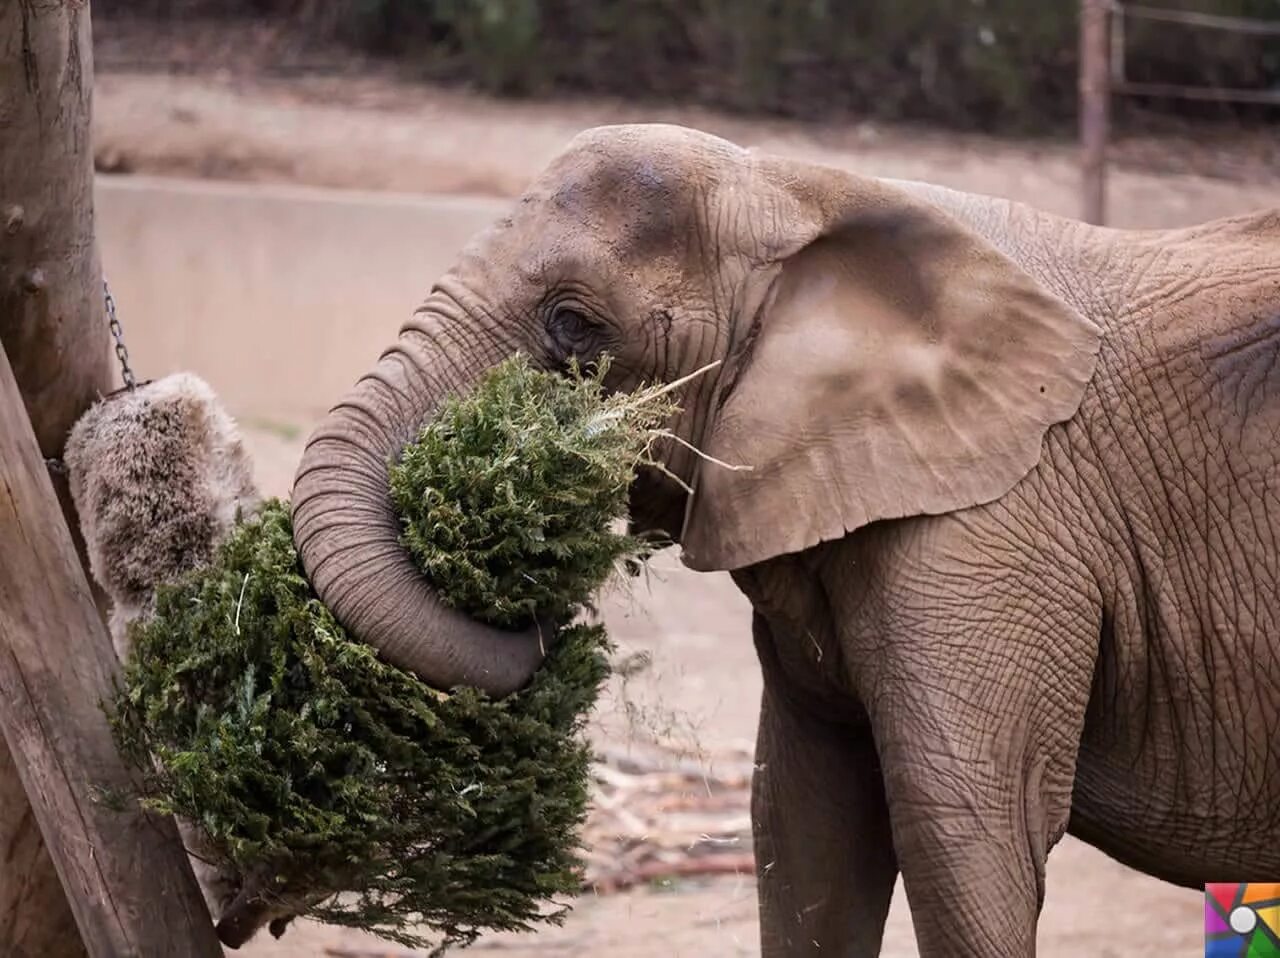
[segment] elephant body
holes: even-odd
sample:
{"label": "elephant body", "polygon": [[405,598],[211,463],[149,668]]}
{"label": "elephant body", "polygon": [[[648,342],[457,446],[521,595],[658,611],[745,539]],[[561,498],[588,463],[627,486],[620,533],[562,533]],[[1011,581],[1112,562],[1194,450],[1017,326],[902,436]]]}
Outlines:
{"label": "elephant body", "polygon": [[[1014,260],[1103,325],[1098,365],[1076,415],[1048,431],[1040,463],[1009,492],[992,503],[948,514],[891,521],[734,575],[757,611],[756,637],[767,682],[754,815],[765,861],[779,861],[762,874],[767,954],[806,953],[806,943],[869,941],[837,954],[875,954],[897,867],[902,868],[923,953],[1030,954],[1048,850],[1067,831],[1144,872],[1184,885],[1280,874],[1280,632],[1277,628],[1280,507],[1280,215],[1244,217],[1186,231],[1139,234],[1093,230],[1014,205],[923,190],[980,229],[997,211],[1005,229],[992,233]],[[811,806],[815,790],[836,797],[819,815]],[[808,911],[835,888],[843,900]]]}
{"label": "elephant body", "polygon": [[[614,388],[677,377],[714,360],[716,374],[690,391],[672,428],[706,456],[672,447],[666,464],[693,492],[648,471],[632,489],[632,523],[672,534],[692,568],[728,570],[754,607],[753,634],[765,677],[753,805],[765,955],[877,955],[895,878],[903,877],[923,955],[1032,955],[1048,852],[1067,830],[1136,868],[1178,884],[1274,878],[1280,868],[1280,643],[1276,629],[1280,527],[1280,213],[1258,214],[1179,231],[1133,232],[1092,228],[1009,202],[763,158],[693,131],[640,127],[586,133],[440,284],[396,347],[317,432],[300,469],[294,512],[300,553],[322,596],[360,634],[402,655],[405,608],[369,616],[377,569],[411,577],[385,537],[395,529],[386,503],[363,492],[441,395],[517,348],[551,367],[608,350],[617,360]],[[478,659],[447,645],[411,663],[431,680],[513,688],[529,670],[528,635],[479,634],[468,640]],[[416,582],[415,619],[429,611],[429,587]]]}

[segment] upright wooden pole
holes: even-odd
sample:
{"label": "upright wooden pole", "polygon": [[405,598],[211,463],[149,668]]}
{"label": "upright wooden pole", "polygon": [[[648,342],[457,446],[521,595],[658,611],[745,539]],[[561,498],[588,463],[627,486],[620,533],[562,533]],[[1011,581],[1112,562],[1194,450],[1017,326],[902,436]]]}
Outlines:
{"label": "upright wooden pole", "polygon": [[[58,457],[71,424],[95,398],[112,387],[102,307],[100,268],[93,239],[92,156],[89,139],[92,80],[90,18],[87,0],[0,0],[0,348],[9,387],[0,396],[0,469],[0,557],[6,564],[65,559],[67,542],[80,543],[74,509],[64,481],[41,474],[40,457]],[[14,594],[12,577],[0,584],[0,720],[7,726],[0,736],[0,955],[4,958],[74,958],[85,953],[78,922],[95,954],[218,954],[170,822],[147,823],[146,834],[138,835],[143,819],[136,813],[118,816],[90,803],[89,783],[110,783],[121,775],[96,702],[115,656],[88,594],[84,574],[73,561],[63,572],[62,615],[86,619],[86,629],[33,635],[30,602],[49,600],[48,581],[31,595]],[[167,935],[185,922],[194,936],[179,943]],[[66,824],[58,817],[69,810],[86,817]],[[49,827],[57,868],[40,829]],[[176,903],[176,915],[156,914],[168,902]],[[48,497],[55,490],[65,523]],[[175,947],[156,950],[148,946],[162,940]],[[23,783],[41,806],[33,811]],[[97,830],[106,828],[106,842],[98,843]],[[63,886],[78,903],[72,909]]]}
{"label": "upright wooden pole", "polygon": [[[23,0],[0,0],[0,343],[10,353],[32,423],[46,455],[57,456],[70,425],[97,393],[111,388],[107,351],[92,348],[91,328],[98,327],[89,297],[99,269],[92,248],[91,159],[87,145],[91,66],[88,10],[40,7]],[[0,733],[0,955],[28,958],[47,955],[74,957],[84,954],[76,924],[6,743]],[[75,514],[64,483],[59,495],[68,516]]]}
{"label": "upright wooden pole", "polygon": [[1103,226],[1106,218],[1106,153],[1109,134],[1110,88],[1108,45],[1108,0],[1081,0],[1079,42],[1079,120],[1082,156],[1083,203],[1081,216],[1087,222]]}

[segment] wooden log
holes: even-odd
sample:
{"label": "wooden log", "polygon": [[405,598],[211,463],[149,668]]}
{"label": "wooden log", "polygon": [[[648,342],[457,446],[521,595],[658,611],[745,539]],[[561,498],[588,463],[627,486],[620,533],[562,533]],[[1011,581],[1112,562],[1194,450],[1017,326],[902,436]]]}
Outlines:
{"label": "wooden log", "polygon": [[16,958],[39,958],[46,955],[73,958],[84,954],[76,923],[4,739],[0,734],[0,955]]}
{"label": "wooden log", "polygon": [[[30,419],[46,456],[56,457],[73,422],[97,395],[110,389],[109,356],[97,306],[101,280],[92,234],[92,159],[88,141],[92,68],[88,6],[0,0],[0,343],[8,350]],[[0,956],[75,956],[84,954],[77,927],[6,744],[0,734]],[[78,541],[78,527],[65,481],[57,480],[59,500]]]}
{"label": "wooden log", "polygon": [[117,756],[101,703],[110,695],[117,669],[114,650],[61,513],[5,353],[0,348],[0,543],[0,719],[9,747],[90,956],[159,955],[218,956],[222,953],[172,819],[143,813],[133,799],[133,784]]}
{"label": "wooden log", "polygon": [[[9,397],[10,423],[26,409],[18,434],[35,433],[43,456],[58,457],[70,426],[93,400],[111,388],[111,367],[102,307],[102,284],[93,230],[93,174],[89,132],[93,73],[89,6],[84,0],[0,0],[0,350],[7,351],[22,401]],[[27,797],[5,737],[0,734],[0,956],[74,958],[85,953],[77,923]],[[49,650],[63,656],[55,665],[111,653],[100,626],[97,631],[58,635]],[[74,508],[64,480],[55,475],[53,483],[67,523],[48,510],[64,541],[69,532],[83,561]],[[168,893],[190,903],[192,880],[184,860],[171,868],[158,861],[160,878],[178,883]],[[135,907],[133,887],[125,883],[113,904],[124,910],[117,920],[130,924],[153,916]],[[102,717],[92,702],[82,702],[48,731],[78,735],[71,723],[90,707],[101,745]],[[166,953],[217,954],[202,943],[212,938],[198,933],[195,945],[173,952],[109,951],[113,954]],[[0,526],[0,555],[8,559],[17,545],[9,540],[13,525]],[[130,840],[135,817],[115,820],[127,830],[111,843]],[[0,657],[10,669],[17,662],[0,637]],[[14,509],[7,487],[0,487],[6,516]],[[0,598],[0,614],[16,614],[6,596]],[[96,856],[98,848],[82,845],[71,852]],[[88,910],[111,906],[108,898],[88,905]],[[18,709],[3,690],[5,706]],[[91,817],[79,831],[98,823]],[[114,751],[105,758],[114,766]]]}
{"label": "wooden log", "polygon": [[727,855],[702,859],[681,859],[668,862],[662,861],[651,861],[642,863],[630,869],[598,878],[588,883],[587,891],[600,895],[608,895],[629,889],[640,884],[666,879],[735,875],[754,879],[756,875],[754,856],[749,851],[731,856]]}
{"label": "wooden log", "polygon": [[1109,11],[1107,0],[1081,0],[1079,40],[1079,121],[1082,163],[1082,218],[1091,224],[1104,225],[1106,218],[1106,158],[1110,119],[1110,92],[1108,22]]}

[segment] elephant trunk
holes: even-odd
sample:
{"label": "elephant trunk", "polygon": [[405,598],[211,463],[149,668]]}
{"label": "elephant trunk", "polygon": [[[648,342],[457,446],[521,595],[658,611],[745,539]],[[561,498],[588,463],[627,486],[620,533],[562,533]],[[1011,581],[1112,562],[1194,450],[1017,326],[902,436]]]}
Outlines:
{"label": "elephant trunk", "polygon": [[468,388],[488,364],[502,359],[498,349],[474,348],[465,356],[451,330],[448,314],[428,302],[374,368],[328,416],[308,440],[295,480],[292,508],[295,541],[304,570],[320,599],[353,636],[375,647],[387,661],[412,672],[436,689],[472,686],[499,697],[525,686],[541,662],[545,651],[538,627],[517,633],[488,626],[444,605],[400,541],[401,526],[392,504],[388,484],[389,464],[449,393]]}

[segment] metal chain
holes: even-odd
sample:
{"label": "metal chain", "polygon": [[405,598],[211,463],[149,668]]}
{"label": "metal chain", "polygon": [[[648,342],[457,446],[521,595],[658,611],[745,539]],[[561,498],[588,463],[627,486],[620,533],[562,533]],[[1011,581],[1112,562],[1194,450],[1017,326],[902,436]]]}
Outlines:
{"label": "metal chain", "polygon": [[[103,282],[104,299],[109,329],[114,341],[115,353],[120,366],[123,383],[131,391],[136,389],[137,383],[129,362],[128,350],[124,342],[123,331],[117,315],[116,305],[104,275]],[[44,459],[49,472],[62,476],[67,475],[67,468],[61,458],[52,457]]]}
{"label": "metal chain", "polygon": [[115,302],[104,275],[103,284],[105,302],[109,328],[115,343],[115,353],[121,368],[122,379],[125,386],[131,391],[136,388],[136,380],[130,366],[128,352],[124,342],[122,327],[118,319]]}

